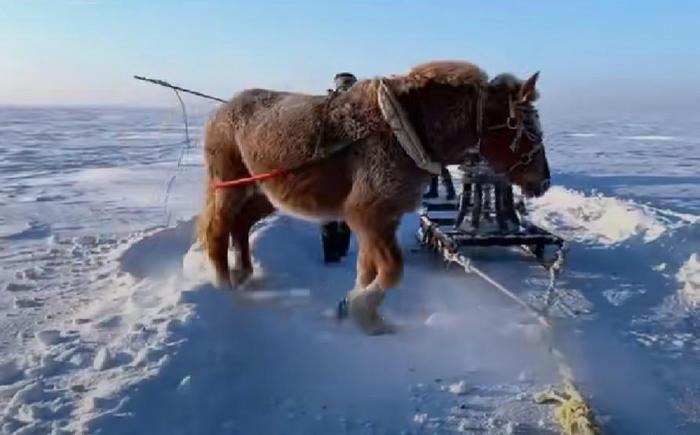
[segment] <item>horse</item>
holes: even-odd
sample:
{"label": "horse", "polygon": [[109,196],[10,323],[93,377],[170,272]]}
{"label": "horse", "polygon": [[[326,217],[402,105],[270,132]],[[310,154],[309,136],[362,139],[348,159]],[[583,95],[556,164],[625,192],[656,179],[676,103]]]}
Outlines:
{"label": "horse", "polygon": [[[367,334],[381,334],[392,329],[378,312],[386,291],[399,283],[403,269],[402,251],[396,237],[396,231],[402,216],[417,209],[427,182],[442,166],[462,163],[477,150],[496,172],[503,174],[529,196],[541,196],[549,187],[550,177],[538,114],[533,104],[539,95],[535,87],[539,72],[524,81],[506,72],[491,79],[478,65],[457,61],[437,61],[414,66],[408,73],[359,81],[349,91],[339,94],[315,95],[259,89],[246,89],[221,106],[210,118],[205,128],[204,149],[206,168],[206,191],[204,208],[198,220],[198,236],[216,272],[216,286],[228,290],[245,282],[253,272],[249,242],[250,227],[277,209],[295,216],[318,221],[345,220],[359,240],[355,285],[345,299],[348,313]],[[235,188],[219,188],[218,183],[277,171],[283,168],[292,168],[257,183]],[[229,270],[228,253],[230,240],[234,251],[233,269]]]}

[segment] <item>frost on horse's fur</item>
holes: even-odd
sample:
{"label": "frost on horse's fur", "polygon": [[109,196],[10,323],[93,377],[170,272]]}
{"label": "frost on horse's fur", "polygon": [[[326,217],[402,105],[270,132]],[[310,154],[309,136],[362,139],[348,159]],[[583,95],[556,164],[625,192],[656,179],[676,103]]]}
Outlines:
{"label": "frost on horse's fur", "polygon": [[[356,288],[349,293],[348,308],[354,319],[369,333],[382,332],[385,328],[377,311],[386,289],[396,286],[402,274],[403,260],[395,232],[402,215],[416,209],[429,174],[419,168],[399,145],[377,104],[378,79],[359,81],[346,93],[330,97],[253,89],[242,92],[216,112],[205,129],[205,157],[208,177],[205,208],[199,221],[199,235],[216,270],[218,286],[227,287],[244,282],[252,273],[248,236],[251,226],[278,208],[297,215],[320,219],[330,217],[344,218],[359,239]],[[508,172],[524,155],[539,145],[523,138],[517,153],[509,148],[517,133],[509,129],[485,129],[478,138],[482,125],[502,125],[511,114],[514,102],[529,103],[534,100],[536,75],[524,83],[509,75],[502,75],[488,83],[486,73],[473,64],[461,62],[432,62],[415,67],[407,75],[384,78],[383,82],[394,93],[433,161],[444,165],[462,163],[479,140],[484,144],[484,156],[498,172],[507,172],[510,180],[535,194],[549,174],[544,153],[537,153],[532,163]],[[244,189],[215,189],[212,185],[217,182],[238,179],[283,168],[293,168],[310,160],[329,147],[345,141],[354,142],[352,146],[307,167]],[[227,257],[230,236],[236,255],[235,268],[230,272]],[[484,110],[477,113],[481,96]],[[476,120],[483,118],[483,124],[477,127]]]}

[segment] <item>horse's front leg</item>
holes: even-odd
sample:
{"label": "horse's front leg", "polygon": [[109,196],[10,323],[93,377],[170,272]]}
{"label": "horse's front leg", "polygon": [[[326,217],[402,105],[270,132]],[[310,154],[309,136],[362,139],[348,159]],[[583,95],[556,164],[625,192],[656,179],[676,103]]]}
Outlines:
{"label": "horse's front leg", "polygon": [[379,313],[379,308],[384,298],[386,290],[398,284],[402,275],[403,265],[401,250],[395,236],[398,220],[384,216],[379,216],[375,214],[372,219],[366,216],[362,219],[354,219],[348,216],[348,223],[357,235],[359,242],[359,249],[356,286],[347,294],[347,312],[356,323],[367,333],[372,335],[391,332],[392,328],[387,324]]}

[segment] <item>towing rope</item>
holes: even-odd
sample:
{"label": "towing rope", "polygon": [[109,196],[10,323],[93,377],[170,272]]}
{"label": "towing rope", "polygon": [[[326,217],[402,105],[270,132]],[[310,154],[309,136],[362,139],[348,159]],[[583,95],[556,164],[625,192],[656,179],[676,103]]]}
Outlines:
{"label": "towing rope", "polygon": [[[474,265],[471,259],[462,255],[457,245],[453,243],[447,235],[425,215],[420,216],[421,244],[431,247],[441,255],[447,262],[459,265],[469,274],[475,274],[513,301],[525,309],[540,325],[545,333],[541,334],[542,340],[554,358],[563,384],[563,393],[552,389],[534,395],[533,400],[539,404],[552,404],[558,407],[555,412],[556,419],[563,433],[567,435],[599,435],[601,431],[590,406],[576,388],[572,368],[561,351],[553,345],[553,326],[547,317],[546,313],[536,308]],[[559,269],[563,260],[559,257],[556,263]]]}
{"label": "towing rope", "polygon": [[214,182],[212,186],[216,189],[235,187],[240,187],[275,178],[291,174],[318,163],[337,153],[363,139],[365,137],[361,137],[354,140],[338,143],[317,152],[316,156],[295,166],[277,169],[269,172],[256,174],[251,176],[232,180]]}

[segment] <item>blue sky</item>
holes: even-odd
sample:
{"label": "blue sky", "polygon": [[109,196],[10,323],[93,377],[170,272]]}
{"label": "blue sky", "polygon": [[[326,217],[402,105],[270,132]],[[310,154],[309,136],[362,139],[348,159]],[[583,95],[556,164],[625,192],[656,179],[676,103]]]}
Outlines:
{"label": "blue sky", "polygon": [[389,1],[198,1],[0,0],[0,104],[97,104],[160,105],[172,103],[162,90],[132,80],[131,75],[140,74],[162,78],[226,98],[244,87],[265,87],[318,93],[329,87],[333,73],[346,69],[364,77],[404,72],[414,64],[433,59],[465,59],[478,63],[492,75],[508,70],[522,76],[541,69],[542,104],[591,110],[601,107],[656,108],[670,106],[698,109],[700,97],[700,1],[655,2],[651,1]]}

